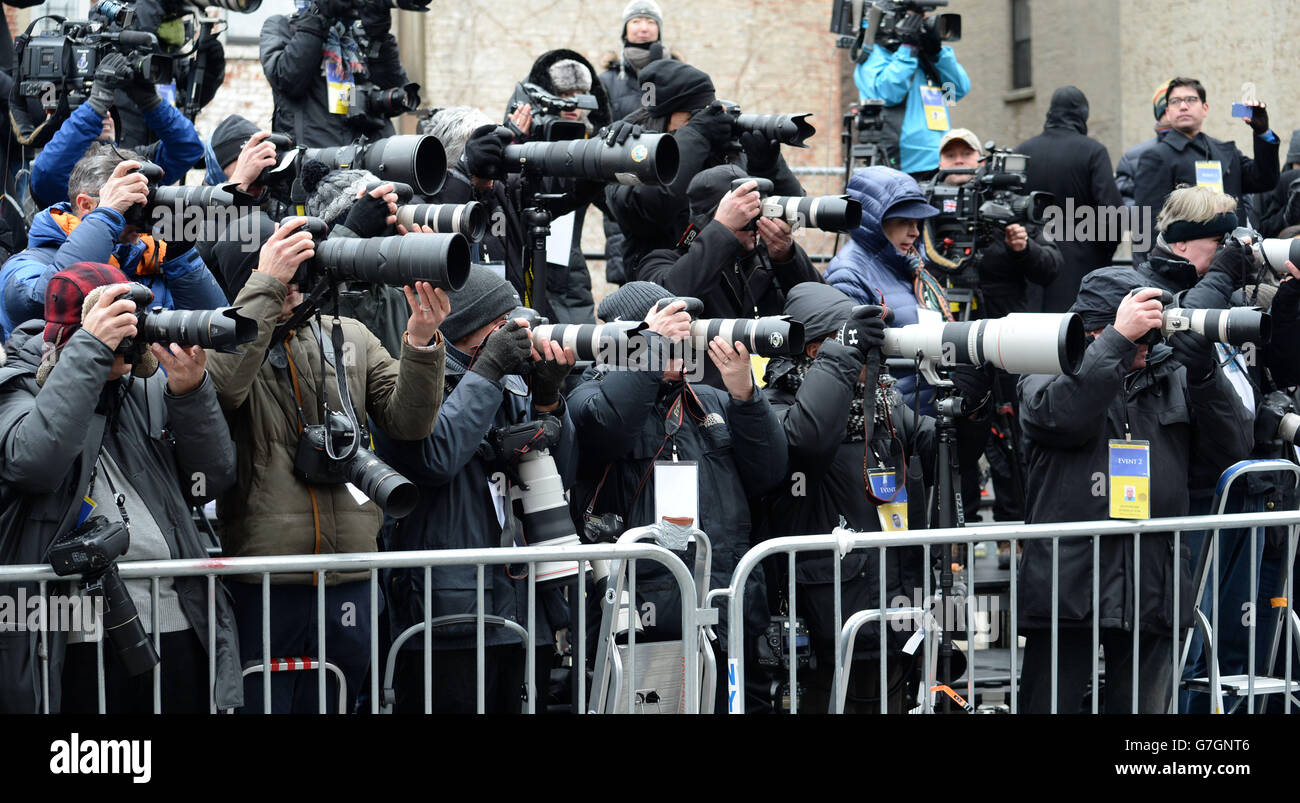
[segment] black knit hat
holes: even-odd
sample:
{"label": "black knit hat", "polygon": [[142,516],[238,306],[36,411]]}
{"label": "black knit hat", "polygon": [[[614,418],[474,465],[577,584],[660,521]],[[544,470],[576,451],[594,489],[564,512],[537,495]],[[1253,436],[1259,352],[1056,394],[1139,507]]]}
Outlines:
{"label": "black knit hat", "polygon": [[237,114],[232,114],[220,122],[213,132],[210,143],[218,164],[223,170],[226,165],[237,160],[242,149],[249,139],[260,130],[257,125]]}
{"label": "black knit hat", "polygon": [[448,292],[451,311],[440,326],[440,330],[447,341],[454,343],[498,318],[520,304],[519,296],[510,284],[485,265],[472,264],[466,281],[460,290]]}
{"label": "black knit hat", "polygon": [[709,105],[716,97],[714,86],[709,76],[697,68],[676,60],[663,59],[653,62],[640,73],[638,79],[643,86],[648,83],[653,85],[652,104],[647,108],[651,117],[666,117],[677,111],[695,111]]}
{"label": "black knit hat", "polygon": [[1083,278],[1076,301],[1069,311],[1080,314],[1085,332],[1090,332],[1104,328],[1115,321],[1118,307],[1128,293],[1135,289],[1150,286],[1150,282],[1134,269],[1127,267],[1107,267],[1092,271]]}
{"label": "black knit hat", "polygon": [[656,302],[662,299],[678,297],[667,289],[653,282],[641,281],[631,281],[603,299],[597,310],[598,317],[607,323],[617,320],[626,321],[642,321]]}

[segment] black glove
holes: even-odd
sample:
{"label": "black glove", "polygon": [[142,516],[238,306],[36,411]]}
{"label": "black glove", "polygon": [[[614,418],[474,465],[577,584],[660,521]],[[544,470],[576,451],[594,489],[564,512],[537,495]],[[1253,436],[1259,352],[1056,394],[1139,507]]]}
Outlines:
{"label": "black glove", "polygon": [[155,109],[162,104],[162,99],[158,93],[155,85],[142,76],[136,75],[132,80],[124,84],[122,88],[131,100],[142,113],[147,113]]}
{"label": "black glove", "polygon": [[1300,280],[1290,278],[1280,283],[1269,309],[1274,325],[1293,322],[1300,318]]}
{"label": "black glove", "polygon": [[125,83],[120,76],[130,70],[125,56],[114,51],[102,60],[95,71],[91,94],[87,102],[102,117],[108,114],[109,110],[114,104],[115,90]]}
{"label": "black glove", "polygon": [[1173,358],[1187,368],[1188,383],[1202,383],[1209,378],[1217,367],[1217,353],[1212,343],[1204,337],[1193,332],[1180,332],[1169,337],[1168,342],[1174,351]]}
{"label": "black glove", "polygon": [[1268,113],[1265,107],[1261,105],[1250,107],[1251,111],[1251,117],[1248,123],[1256,136],[1262,136],[1268,132],[1269,128],[1269,120]]}
{"label": "black glove", "polygon": [[390,214],[388,204],[380,198],[376,198],[367,193],[352,204],[342,224],[362,239],[382,235],[388,227],[387,219]]}
{"label": "black glove", "polygon": [[314,0],[311,10],[331,24],[337,22],[355,18],[351,4],[345,0]]}
{"label": "black glove", "polygon": [[463,154],[467,170],[471,176],[484,179],[496,179],[504,177],[504,148],[514,139],[507,128],[493,124],[478,127],[466,142]]}
{"label": "black glove", "polygon": [[1284,391],[1273,391],[1265,396],[1257,408],[1254,429],[1256,442],[1267,442],[1278,438],[1279,427],[1284,417],[1289,414],[1293,414],[1294,404],[1290,396]]}
{"label": "black glove", "polygon": [[493,382],[500,382],[505,375],[517,372],[522,363],[531,358],[531,339],[529,330],[519,325],[517,321],[510,319],[500,328],[492,332],[481,345],[470,370]]}
{"label": "black glove", "polygon": [[558,401],[561,388],[565,379],[570,373],[572,366],[552,360],[543,360],[532,363],[532,377],[531,388],[534,406],[548,406],[554,404]]}
{"label": "black glove", "polygon": [[358,15],[366,34],[372,39],[378,39],[390,33],[391,27],[391,12],[389,6],[381,0],[363,0]]}
{"label": "black glove", "polygon": [[752,175],[767,176],[775,170],[780,154],[780,143],[774,139],[770,139],[757,131],[747,131],[742,133],[739,140],[742,147],[747,156],[747,171]]}
{"label": "black glove", "polygon": [[1257,267],[1251,250],[1235,238],[1229,238],[1225,245],[1217,251],[1210,265],[1210,270],[1217,270],[1225,272],[1232,277],[1235,286],[1239,287],[1243,285],[1247,277],[1252,275]]}
{"label": "black glove", "polygon": [[863,305],[854,308],[853,312],[842,325],[838,333],[838,339],[841,344],[858,350],[865,360],[872,350],[884,346],[886,324],[884,320],[882,307],[875,305]]}
{"label": "black glove", "polygon": [[643,132],[642,126],[621,119],[612,123],[604,129],[603,137],[607,146],[622,145],[631,137],[639,137]]}
{"label": "black glove", "polygon": [[689,122],[688,126],[697,131],[709,142],[713,150],[720,150],[733,140],[735,122],[733,116],[728,113],[720,102],[716,101],[708,107],[696,113]]}
{"label": "black glove", "polygon": [[919,35],[918,46],[922,53],[933,59],[939,56],[942,44],[935,27],[923,23],[921,31]]}

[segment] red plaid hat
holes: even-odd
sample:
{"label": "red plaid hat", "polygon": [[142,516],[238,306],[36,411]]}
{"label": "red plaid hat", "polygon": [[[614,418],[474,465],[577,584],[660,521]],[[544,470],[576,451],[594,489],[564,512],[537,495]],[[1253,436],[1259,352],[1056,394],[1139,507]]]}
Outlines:
{"label": "red plaid hat", "polygon": [[46,289],[44,315],[46,323],[44,330],[44,341],[58,345],[64,344],[81,325],[82,311],[85,299],[90,292],[100,286],[129,283],[127,277],[117,268],[107,264],[87,262],[81,262],[56,273],[50,280]]}

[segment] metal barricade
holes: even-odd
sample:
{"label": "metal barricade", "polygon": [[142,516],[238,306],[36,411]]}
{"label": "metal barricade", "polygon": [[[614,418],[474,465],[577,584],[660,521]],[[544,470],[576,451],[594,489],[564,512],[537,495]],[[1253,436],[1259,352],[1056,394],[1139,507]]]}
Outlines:
{"label": "metal barricade", "polygon": [[[546,562],[576,562],[609,559],[633,566],[637,560],[652,560],[664,566],[677,584],[681,599],[682,659],[688,713],[697,713],[700,696],[699,599],[692,574],[676,554],[655,544],[630,543],[553,547],[547,546],[317,555],[119,562],[118,567],[123,580],[151,579],[153,602],[152,640],[163,662],[167,657],[162,650],[158,615],[159,582],[163,578],[202,577],[207,579],[208,645],[216,644],[216,611],[217,577],[261,575],[262,607],[262,653],[256,666],[263,676],[263,713],[271,713],[271,678],[275,659],[270,648],[271,575],[314,572],[317,592],[317,655],[309,656],[311,671],[317,671],[320,712],[325,713],[327,672],[338,668],[331,664],[325,646],[325,594],[327,574],[368,571],[370,606],[370,711],[379,714],[382,699],[379,633],[379,570],[410,568],[424,569],[425,627],[430,627],[431,568],[437,566],[472,565],[477,567],[477,611],[470,616],[477,628],[477,711],[484,713],[484,630],[493,617],[484,610],[485,567],[508,564],[529,567],[527,627],[509,623],[525,633],[528,652],[528,713],[534,713],[537,694],[534,681],[536,615],[536,565]],[[48,602],[50,582],[67,582],[46,565],[0,566],[0,583],[38,583],[39,595]],[[41,711],[50,713],[49,628],[42,618],[37,651],[41,665]],[[586,654],[586,633],[582,623],[586,597],[584,584],[579,582],[577,650],[580,661]],[[210,712],[215,713],[216,649],[208,649],[208,692]],[[105,711],[103,639],[98,642],[99,711]],[[153,671],[155,713],[161,713],[161,662]],[[431,640],[425,639],[425,684],[428,689],[431,672]],[[581,663],[575,662],[581,688],[585,678]]]}
{"label": "metal barricade", "polygon": [[[974,556],[973,540],[1008,541],[1014,557],[1021,542],[1051,541],[1050,709],[1057,714],[1060,640],[1060,540],[1092,538],[1092,682],[1091,713],[1099,712],[1100,665],[1099,574],[1101,538],[1119,537],[1132,539],[1133,599],[1141,599],[1141,538],[1172,533],[1174,556],[1181,555],[1180,542],[1183,531],[1277,526],[1289,528],[1287,554],[1294,560],[1300,511],[1282,511],[1124,521],[1112,520],[981,527],[974,531],[962,528],[894,533],[854,533],[838,529],[831,534],[772,538],[752,548],[738,562],[729,586],[709,591],[706,600],[711,606],[725,600],[729,610],[743,610],[745,582],[758,564],[771,556],[786,555],[789,562],[789,605],[787,615],[789,639],[787,674],[791,691],[797,689],[795,560],[797,554],[829,552],[833,558],[834,618],[842,638],[841,649],[834,650],[836,706],[847,683],[846,661],[852,652],[851,626],[860,626],[872,618],[916,619],[916,612],[890,607],[886,600],[885,549],[921,546],[924,550],[923,595],[931,600],[931,547],[966,543],[968,556]],[[846,624],[842,603],[841,559],[853,550],[879,549],[879,596],[877,608]],[[1019,711],[1018,571],[1010,571],[1010,713]],[[1182,572],[1174,571],[1171,670],[1178,667],[1181,645],[1179,599]],[[921,707],[926,714],[934,711],[932,632],[926,629],[922,665],[926,670],[926,688]],[[728,678],[732,691],[744,689],[745,657],[738,649],[729,656]],[[888,700],[886,631],[880,627],[880,700]],[[1286,630],[1286,663],[1283,682],[1292,683],[1291,652],[1294,638],[1300,638],[1300,630],[1290,626]],[[743,644],[744,617],[735,616],[728,621],[729,644]],[[967,656],[966,699],[975,702],[975,664],[973,651]],[[1295,617],[1292,591],[1294,578],[1287,576],[1283,618],[1290,623]],[[1137,656],[1142,636],[1139,605],[1134,605],[1135,620],[1131,623],[1133,654]],[[737,693],[730,713],[744,713],[744,694]],[[968,588],[976,586],[975,561],[968,560]],[[973,644],[973,617],[966,616],[966,645]],[[1137,713],[1137,664],[1135,660],[1132,708]],[[1179,678],[1176,671],[1171,680],[1171,693],[1177,697]],[[791,713],[798,713],[797,702],[792,693]],[[1289,694],[1285,711],[1290,712]]]}

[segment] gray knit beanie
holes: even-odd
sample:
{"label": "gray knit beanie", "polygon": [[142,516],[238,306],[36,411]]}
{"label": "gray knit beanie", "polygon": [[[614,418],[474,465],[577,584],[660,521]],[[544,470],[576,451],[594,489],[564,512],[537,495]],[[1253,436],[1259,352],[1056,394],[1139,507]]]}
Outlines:
{"label": "gray knit beanie", "polygon": [[598,317],[606,323],[617,321],[642,321],[656,302],[666,298],[676,298],[677,296],[665,288],[653,282],[641,281],[631,281],[604,298],[598,308]]}
{"label": "gray knit beanie", "polygon": [[659,39],[663,40],[664,30],[664,22],[662,8],[656,0],[632,0],[625,8],[623,14],[623,22],[621,34],[622,39],[626,42],[627,23],[634,18],[643,17],[655,20],[659,28]]}
{"label": "gray knit beanie", "polygon": [[460,290],[447,292],[450,302],[450,312],[440,326],[440,330],[448,342],[455,343],[503,315],[520,304],[518,295],[513,287],[491,269],[483,265],[472,264],[465,284]]}
{"label": "gray knit beanie", "polygon": [[309,186],[309,171],[304,168],[303,185],[308,194],[306,205],[306,215],[322,218],[326,223],[332,224],[343,219],[361,191],[370,183],[379,181],[378,177],[366,170],[352,169],[337,169],[329,171],[316,184]]}

